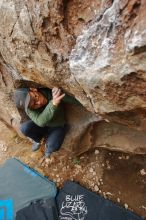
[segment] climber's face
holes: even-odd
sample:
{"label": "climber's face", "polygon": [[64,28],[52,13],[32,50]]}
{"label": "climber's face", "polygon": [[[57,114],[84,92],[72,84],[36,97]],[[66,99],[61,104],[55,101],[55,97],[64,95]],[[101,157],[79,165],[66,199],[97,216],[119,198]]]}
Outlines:
{"label": "climber's face", "polygon": [[38,109],[46,105],[47,104],[47,100],[45,96],[35,88],[30,88],[29,95],[30,95],[30,99],[29,106],[27,106],[31,109]]}

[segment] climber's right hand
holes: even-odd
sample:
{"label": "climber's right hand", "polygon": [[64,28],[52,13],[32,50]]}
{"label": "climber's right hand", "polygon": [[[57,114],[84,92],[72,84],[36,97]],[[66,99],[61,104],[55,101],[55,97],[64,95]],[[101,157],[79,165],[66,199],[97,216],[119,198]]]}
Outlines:
{"label": "climber's right hand", "polygon": [[57,87],[54,87],[52,90],[52,102],[54,106],[58,106],[65,95],[64,92],[62,95],[61,89]]}

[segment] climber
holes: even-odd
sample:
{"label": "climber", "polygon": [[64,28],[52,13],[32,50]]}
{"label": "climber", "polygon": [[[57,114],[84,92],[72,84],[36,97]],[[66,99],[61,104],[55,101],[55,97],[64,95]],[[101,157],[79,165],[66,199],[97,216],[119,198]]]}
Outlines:
{"label": "climber", "polygon": [[46,139],[45,150],[45,157],[48,158],[52,152],[59,150],[62,144],[66,134],[68,130],[68,126],[65,121],[64,108],[64,102],[77,105],[81,105],[75,98],[68,95],[62,92],[60,88],[54,87],[52,90],[47,88],[22,88],[16,89],[15,94],[15,103],[18,108],[23,108],[28,116],[30,120],[25,122],[21,123],[20,128],[21,132],[26,136],[32,139],[33,141],[32,147],[32,151],[37,151],[40,147],[41,140],[43,137]]}

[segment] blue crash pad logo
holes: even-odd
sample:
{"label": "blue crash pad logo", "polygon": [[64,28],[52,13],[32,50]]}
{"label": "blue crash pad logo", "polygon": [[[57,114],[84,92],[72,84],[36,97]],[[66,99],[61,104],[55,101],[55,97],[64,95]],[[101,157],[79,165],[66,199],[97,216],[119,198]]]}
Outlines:
{"label": "blue crash pad logo", "polygon": [[0,220],[13,220],[13,200],[0,200]]}

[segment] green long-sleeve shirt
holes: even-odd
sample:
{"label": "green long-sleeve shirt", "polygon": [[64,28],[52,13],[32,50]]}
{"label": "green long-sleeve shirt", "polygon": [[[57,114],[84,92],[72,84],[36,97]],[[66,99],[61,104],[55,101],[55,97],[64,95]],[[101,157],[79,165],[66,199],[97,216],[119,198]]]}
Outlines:
{"label": "green long-sleeve shirt", "polygon": [[40,89],[39,91],[44,94],[48,101],[48,104],[44,107],[34,110],[32,110],[28,108],[26,113],[32,121],[36,124],[41,127],[50,126],[48,127],[64,126],[65,122],[64,107],[63,102],[64,102],[77,105],[81,105],[75,98],[70,96],[66,94],[64,98],[63,98],[61,102],[58,106],[54,106],[52,102],[52,94],[50,89]]}

